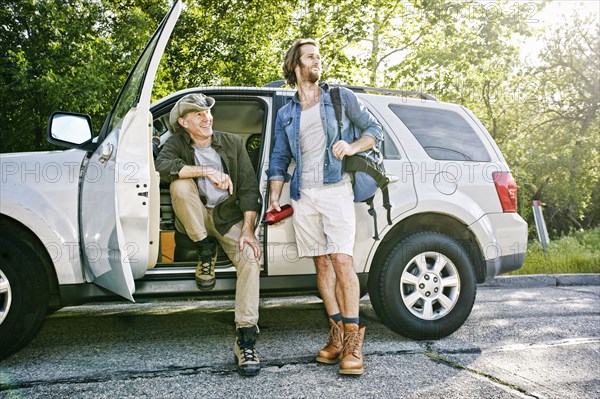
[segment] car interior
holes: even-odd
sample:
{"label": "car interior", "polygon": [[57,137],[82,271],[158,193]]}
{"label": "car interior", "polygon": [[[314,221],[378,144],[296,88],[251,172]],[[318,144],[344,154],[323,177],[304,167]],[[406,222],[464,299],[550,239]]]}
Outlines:
{"label": "car interior", "polygon": [[[254,169],[258,177],[260,172],[259,167],[261,159],[262,138],[265,133],[266,119],[266,105],[262,99],[256,97],[228,96],[214,96],[216,101],[211,111],[214,119],[213,124],[213,129],[238,135],[242,138]],[[197,262],[197,253],[194,245],[187,235],[175,230],[175,215],[172,207],[168,184],[161,183],[160,192],[160,247],[158,265],[163,266],[175,265],[180,266],[184,263]],[[169,124],[169,112],[174,103],[157,111],[154,120],[154,136],[160,138],[160,145],[156,139],[155,155],[157,155],[161,147],[173,133]],[[226,268],[232,266],[231,262],[223,250],[219,246],[216,268]]]}

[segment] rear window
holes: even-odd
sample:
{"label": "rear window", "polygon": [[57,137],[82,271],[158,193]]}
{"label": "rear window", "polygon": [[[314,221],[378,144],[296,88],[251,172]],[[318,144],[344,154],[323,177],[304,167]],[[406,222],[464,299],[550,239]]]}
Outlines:
{"label": "rear window", "polygon": [[389,107],[411,132],[430,157],[437,160],[462,160],[488,162],[491,158],[478,135],[464,119],[461,115],[453,111],[439,109],[390,104]]}

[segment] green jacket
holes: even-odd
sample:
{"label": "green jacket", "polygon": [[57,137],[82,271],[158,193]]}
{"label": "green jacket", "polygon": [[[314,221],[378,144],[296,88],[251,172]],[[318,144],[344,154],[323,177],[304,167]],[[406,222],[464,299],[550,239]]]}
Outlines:
{"label": "green jacket", "polygon": [[[216,228],[222,235],[226,234],[232,226],[242,220],[244,211],[253,211],[260,212],[262,208],[256,175],[248,155],[239,136],[225,132],[213,131],[212,146],[221,158],[225,172],[229,175],[234,185],[233,194],[214,208],[213,215],[213,221]],[[155,161],[155,166],[160,175],[162,182],[168,183],[179,178],[179,171],[186,165],[195,165],[194,152],[190,136],[186,133],[177,133],[170,137],[165,143]]]}

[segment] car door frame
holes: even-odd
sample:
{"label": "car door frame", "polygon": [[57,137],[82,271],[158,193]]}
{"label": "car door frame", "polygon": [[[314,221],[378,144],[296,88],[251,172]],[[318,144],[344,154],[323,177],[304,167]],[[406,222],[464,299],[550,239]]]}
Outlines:
{"label": "car door frame", "polygon": [[[167,43],[181,12],[181,1],[177,0],[173,5],[146,46],[127,79],[99,135],[97,148],[88,156],[81,181],[79,208],[81,242],[86,279],[133,302],[134,280],[143,276],[148,268],[152,268],[158,259],[159,185],[159,179],[152,160],[152,116],[150,112],[150,101],[156,73]],[[135,91],[127,92],[132,87]],[[144,70],[139,68],[145,64]]]}

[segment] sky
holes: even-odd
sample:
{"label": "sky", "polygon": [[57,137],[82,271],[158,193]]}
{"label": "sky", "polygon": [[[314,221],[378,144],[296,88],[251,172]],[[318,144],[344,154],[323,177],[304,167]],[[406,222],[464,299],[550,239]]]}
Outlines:
{"label": "sky", "polygon": [[[508,6],[509,12],[517,13],[517,16],[531,24],[537,29],[542,29],[543,27],[556,26],[572,18],[577,9],[582,15],[595,14],[598,20],[600,20],[600,0],[553,0],[549,2],[543,7],[544,0],[514,0]],[[524,62],[536,64],[537,60],[537,56],[544,43],[536,37],[532,37],[525,40],[515,38],[515,44],[521,47],[521,58]],[[346,49],[350,54],[368,54],[370,50],[370,43],[362,43]],[[491,16],[498,8],[494,7],[495,0],[476,0],[488,10]],[[404,57],[403,53],[398,53],[390,58],[392,63],[400,62]],[[454,0],[458,2],[462,0]]]}
{"label": "sky", "polygon": [[550,23],[554,24],[559,22],[566,17],[568,19],[576,9],[581,9],[588,13],[593,13],[600,14],[600,0],[554,0],[543,9],[540,11],[536,12],[534,18],[539,20],[543,23]]}
{"label": "sky", "polygon": [[[540,10],[539,1],[523,1],[515,2],[523,5],[522,10],[526,15],[529,22],[540,28],[543,26],[555,26],[571,19],[576,10],[579,10],[582,15],[595,14],[600,21],[600,0],[554,0]],[[541,46],[541,42],[533,38],[524,42],[521,48],[523,58],[535,58]]]}

